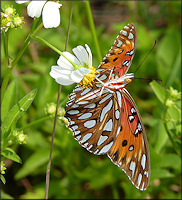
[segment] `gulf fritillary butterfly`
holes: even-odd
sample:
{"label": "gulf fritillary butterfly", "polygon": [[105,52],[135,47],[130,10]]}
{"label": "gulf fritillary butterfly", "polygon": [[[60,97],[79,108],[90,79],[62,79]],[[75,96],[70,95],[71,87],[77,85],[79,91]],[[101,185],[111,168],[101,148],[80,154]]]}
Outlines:
{"label": "gulf fritillary butterfly", "polygon": [[93,81],[93,86],[88,87],[77,85],[69,97],[69,100],[66,105],[66,112],[65,116],[68,120],[68,126],[73,132],[74,138],[85,148],[90,152],[99,155],[107,154],[111,161],[123,170],[137,189],[144,190],[148,187],[150,175],[150,160],[148,144],[146,135],[139,111],[133,99],[129,93],[125,88],[127,84],[131,82],[134,77],[133,73],[128,74],[127,72],[131,64],[135,52],[137,40],[137,32],[134,24],[127,24],[120,32],[111,48],[104,58],[97,70],[99,73]]}

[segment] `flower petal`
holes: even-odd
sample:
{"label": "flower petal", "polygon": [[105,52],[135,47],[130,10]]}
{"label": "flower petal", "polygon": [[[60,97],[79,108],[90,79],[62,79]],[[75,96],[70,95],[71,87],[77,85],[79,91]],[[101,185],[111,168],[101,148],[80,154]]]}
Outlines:
{"label": "flower petal", "polygon": [[54,2],[50,1],[46,3],[43,9],[42,16],[43,24],[45,28],[55,28],[59,26],[60,24],[60,15],[59,8],[63,5],[56,2]]}
{"label": "flower petal", "polygon": [[59,77],[54,80],[59,84],[64,85],[70,85],[74,83],[74,82],[71,78],[65,77],[61,76],[63,77]]}
{"label": "flower petal", "polygon": [[30,0],[15,0],[16,3],[21,4],[28,2]]}
{"label": "flower petal", "polygon": [[[57,63],[59,66],[68,70],[72,70],[73,72],[74,68],[73,65],[64,57],[61,55],[58,60]],[[69,59],[76,64],[78,64],[79,66],[80,63],[78,59],[72,54],[68,52],[63,52],[64,55]]]}
{"label": "flower petal", "polygon": [[85,68],[79,68],[79,69],[72,72],[71,75],[71,79],[75,81],[73,82],[79,83],[83,78],[85,74],[89,73],[89,70]]}
{"label": "flower petal", "polygon": [[54,78],[61,77],[59,76],[65,75],[70,76],[71,75],[71,71],[69,70],[64,70],[66,69],[62,70],[63,69],[59,67],[61,66],[52,66],[51,69],[50,76]]}
{"label": "flower petal", "polygon": [[88,64],[89,68],[92,67],[92,55],[91,50],[87,44],[85,44],[87,52],[88,52]]}
{"label": "flower petal", "polygon": [[73,83],[75,82],[71,79],[71,72],[67,70],[64,70],[64,71],[62,74],[60,70],[59,71],[59,66],[52,66],[51,68],[51,72],[49,73],[51,77],[55,79],[55,81],[59,84],[65,85],[69,85]]}
{"label": "flower petal", "polygon": [[33,18],[35,17],[39,18],[37,17],[40,17],[42,10],[43,7],[46,1],[46,0],[39,1],[35,0],[37,1],[31,1],[27,7],[27,12],[29,16]]}
{"label": "flower petal", "polygon": [[76,47],[72,49],[72,50],[77,57],[83,66],[84,63],[88,65],[88,54],[84,47],[80,45]]}

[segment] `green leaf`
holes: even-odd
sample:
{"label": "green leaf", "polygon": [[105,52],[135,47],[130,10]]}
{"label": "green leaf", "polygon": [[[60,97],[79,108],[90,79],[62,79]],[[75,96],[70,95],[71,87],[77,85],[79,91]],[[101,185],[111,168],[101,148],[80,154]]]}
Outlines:
{"label": "green leaf", "polygon": [[170,116],[171,120],[173,120],[177,122],[181,119],[181,113],[180,109],[174,106],[170,107],[169,106],[168,110],[167,110]]}
{"label": "green leaf", "polygon": [[[49,157],[50,153],[50,149],[48,148],[46,149],[41,149],[37,150],[34,154],[31,155],[23,166],[18,172],[15,176],[15,179],[19,179],[31,174],[36,171],[36,169],[40,167],[45,164],[48,164]],[[57,151],[53,151],[52,158],[52,159],[60,153]]]}
{"label": "green leaf", "polygon": [[166,167],[177,168],[181,168],[181,160],[179,156],[175,154],[168,154],[164,156],[162,156],[161,161],[159,164],[160,167]]}
{"label": "green leaf", "polygon": [[164,104],[165,103],[166,95],[165,91],[156,81],[152,81],[150,84],[150,85],[155,93],[157,97],[160,101],[160,102]]}
{"label": "green leaf", "polygon": [[13,197],[12,197],[8,194],[4,193],[3,189],[2,191],[1,189],[1,199],[4,199],[2,200],[6,199],[10,200],[8,199],[13,199]]}
{"label": "green leaf", "polygon": [[2,151],[1,154],[3,156],[8,159],[10,159],[18,163],[22,163],[21,158],[17,155],[13,149],[7,147],[7,148]]}
{"label": "green leaf", "polygon": [[8,132],[12,124],[16,122],[26,111],[29,107],[33,101],[35,97],[37,90],[38,89],[35,89],[21,99],[8,113],[4,119],[2,123],[2,139],[4,139],[8,136]]}
{"label": "green leaf", "polygon": [[[8,87],[6,91],[2,102],[1,109],[1,120],[3,120],[7,114],[10,109],[16,102],[15,103],[16,98],[14,98],[16,94],[16,82],[17,81],[13,80]],[[13,98],[10,98],[11,97]]]}
{"label": "green leaf", "polygon": [[6,182],[6,181],[3,175],[1,173],[1,180],[3,183],[4,185]]}
{"label": "green leaf", "polygon": [[168,170],[159,168],[154,168],[151,172],[151,180],[153,180],[157,178],[157,179],[164,178],[174,177],[174,174],[170,173]]}
{"label": "green leaf", "polygon": [[158,131],[159,135],[158,133],[155,143],[155,147],[154,148],[157,153],[159,153],[166,143],[168,139],[168,136],[166,130],[162,121],[160,119],[158,127]]}

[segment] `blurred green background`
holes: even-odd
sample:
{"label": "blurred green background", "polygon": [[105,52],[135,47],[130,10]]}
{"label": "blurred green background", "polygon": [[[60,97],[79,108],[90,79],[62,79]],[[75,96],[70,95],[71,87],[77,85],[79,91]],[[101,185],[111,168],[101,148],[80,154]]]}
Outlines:
{"label": "blurred green background", "polygon": [[[181,122],[180,101],[175,101],[175,106],[170,108],[169,114],[165,115],[165,102],[169,97],[168,89],[171,87],[180,92],[181,88],[181,1],[92,1],[90,2],[100,48],[103,58],[108,51],[122,28],[129,23],[135,23],[138,34],[138,38],[135,56],[129,72],[134,72],[157,40],[157,45],[134,76],[139,78],[162,79],[163,83],[140,80],[134,80],[127,88],[135,100],[145,125],[151,156],[151,179],[148,189],[142,192],[134,187],[124,172],[111,162],[107,156],[97,156],[88,152],[78,144],[70,132],[59,119],[56,128],[53,152],[49,193],[49,198],[56,199],[181,199],[181,157],[176,151],[168,136],[164,122],[169,122],[168,126],[177,145],[176,149],[181,152]],[[2,184],[3,198],[34,199],[44,198],[45,192],[45,177],[49,156],[54,117],[23,130],[28,137],[27,144],[12,146],[22,160],[22,165],[8,159],[4,161],[6,168],[5,174],[6,184]],[[10,108],[31,90],[37,88],[37,93],[35,99],[28,110],[18,121],[15,126],[20,129],[33,122],[46,116],[44,109],[48,103],[57,102],[58,84],[49,75],[51,66],[56,64],[59,55],[49,48],[36,42],[32,42],[15,67],[11,76],[10,83],[14,89],[10,97]],[[97,56],[92,34],[89,27],[85,4],[81,1],[75,1],[67,51],[71,52],[72,48],[81,45],[88,44],[92,50],[93,58],[93,66],[96,67],[100,64]],[[64,52],[71,5],[71,1],[63,1],[61,9],[61,24],[59,28],[53,29],[43,29],[37,34]],[[32,21],[27,15],[26,6],[4,1],[0,5],[12,4],[19,14],[25,17],[25,23],[22,29],[10,30],[9,35],[9,55],[14,58],[29,32]],[[60,105],[64,107],[75,85],[63,86],[60,99]],[[1,73],[2,81],[7,66],[4,56],[3,48],[1,48]]]}

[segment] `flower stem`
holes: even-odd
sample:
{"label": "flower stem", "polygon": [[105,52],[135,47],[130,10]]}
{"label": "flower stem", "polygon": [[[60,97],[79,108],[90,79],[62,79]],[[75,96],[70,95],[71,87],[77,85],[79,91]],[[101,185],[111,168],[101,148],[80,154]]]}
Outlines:
{"label": "flower stem", "polygon": [[38,41],[41,42],[52,49],[56,52],[61,55],[65,58],[76,68],[77,65],[64,55],[63,52],[62,52],[54,46],[42,38],[41,37],[32,35],[32,39],[33,38]]}
{"label": "flower stem", "polygon": [[24,130],[31,127],[39,124],[46,120],[53,118],[51,116],[47,116],[45,117],[44,117],[35,121],[33,121],[33,122],[26,125],[20,128],[22,130]]}
{"label": "flower stem", "polygon": [[[62,85],[60,85],[59,88],[57,102],[55,117],[53,129],[52,138],[51,147],[49,160],[47,168],[46,177],[46,184],[45,199],[48,199],[48,194],[49,186],[50,178],[51,162],[52,156],[53,144],[55,133],[56,123],[57,119],[57,115],[59,103],[61,91]],[[71,11],[70,14],[70,18],[68,28],[67,38],[65,48],[65,52],[67,49],[68,41],[69,37],[71,22],[73,10],[73,2],[75,1],[72,1]]]}
{"label": "flower stem", "polygon": [[97,56],[100,63],[102,61],[102,57],[98,41],[97,37],[94,23],[92,14],[91,10],[90,3],[89,1],[84,1],[87,13],[89,25],[93,36],[94,41],[96,48]]}

